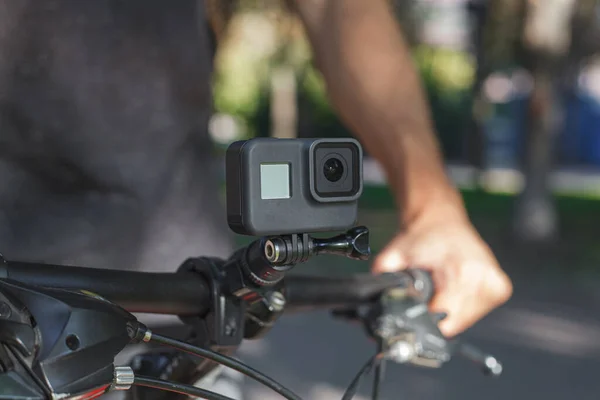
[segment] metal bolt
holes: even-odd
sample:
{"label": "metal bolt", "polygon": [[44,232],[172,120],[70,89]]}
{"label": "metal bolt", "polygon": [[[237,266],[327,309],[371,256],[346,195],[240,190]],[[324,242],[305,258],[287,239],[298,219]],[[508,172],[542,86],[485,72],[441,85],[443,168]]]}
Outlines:
{"label": "metal bolt", "polygon": [[131,367],[127,366],[114,367],[114,376],[113,383],[111,387],[112,390],[129,390],[134,382],[134,373]]}
{"label": "metal bolt", "polygon": [[414,288],[418,291],[420,292],[424,290],[425,288],[425,284],[422,280],[418,279],[414,281]]}
{"label": "metal bolt", "polygon": [[501,363],[496,360],[497,359],[491,356],[489,356],[485,358],[485,368],[486,372],[494,376],[498,376],[501,375],[503,368]]}
{"label": "metal bolt", "polygon": [[278,238],[274,238],[266,241],[264,248],[264,254],[268,261],[272,263],[279,262],[284,258],[286,253],[285,250],[285,244],[282,240]]}
{"label": "metal bolt", "polygon": [[400,341],[393,344],[390,348],[387,356],[395,362],[400,363],[405,363],[410,361],[414,358],[415,354],[415,348],[409,343],[404,341]]}
{"label": "metal bolt", "polygon": [[11,314],[12,314],[10,306],[6,303],[2,302],[0,302],[0,318],[2,319],[6,319],[10,318]]}
{"label": "metal bolt", "polygon": [[281,292],[275,291],[269,295],[269,299],[268,299],[271,307],[273,311],[279,311],[283,310],[286,304],[286,300],[284,296]]}
{"label": "metal bolt", "polygon": [[142,340],[147,343],[151,341],[152,339],[152,332],[148,329],[147,329],[144,334],[144,336]]}
{"label": "metal bolt", "polygon": [[376,329],[375,327],[375,332],[379,337],[386,338],[391,336],[395,333],[396,329],[395,330],[396,322],[396,318],[390,315],[385,315],[387,316],[380,317],[377,322]]}
{"label": "metal bolt", "polygon": [[229,320],[227,324],[225,325],[224,332],[226,336],[233,336],[235,335],[237,330],[235,321],[233,320]]}

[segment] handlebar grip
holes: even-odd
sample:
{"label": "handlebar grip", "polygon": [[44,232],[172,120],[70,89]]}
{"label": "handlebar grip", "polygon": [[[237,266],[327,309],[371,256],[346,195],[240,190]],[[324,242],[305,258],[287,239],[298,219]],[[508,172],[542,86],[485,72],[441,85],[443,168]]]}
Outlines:
{"label": "handlebar grip", "polygon": [[192,272],[164,273],[154,273],[77,267],[35,263],[4,261],[0,266],[0,279],[10,279],[30,285],[75,290],[88,290],[98,294],[132,312],[179,315],[204,315],[208,311],[211,301],[208,283],[198,274]]}
{"label": "handlebar grip", "polygon": [[327,309],[339,307],[351,307],[372,300],[384,290],[393,287],[408,287],[412,281],[412,277],[406,272],[375,275],[363,274],[343,277],[296,275],[290,274],[285,278],[286,302],[286,312],[303,311],[314,309]]}

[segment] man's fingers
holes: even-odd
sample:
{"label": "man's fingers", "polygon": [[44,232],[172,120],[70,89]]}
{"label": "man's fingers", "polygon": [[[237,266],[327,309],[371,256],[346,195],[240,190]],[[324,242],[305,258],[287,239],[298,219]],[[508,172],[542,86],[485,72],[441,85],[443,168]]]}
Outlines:
{"label": "man's fingers", "polygon": [[376,258],[372,266],[372,270],[377,273],[393,272],[406,269],[408,265],[408,261],[403,250],[400,242],[401,238],[397,237],[390,243],[384,249]]}
{"label": "man's fingers", "polygon": [[431,272],[435,286],[435,293],[430,306],[432,312],[446,312],[449,316],[440,323],[440,329],[444,335],[452,337],[461,333],[498,306],[506,302],[512,293],[512,286],[508,277],[502,270],[491,252],[472,230],[458,230],[453,236],[446,231],[436,231],[421,235],[414,232],[397,236],[386,247],[375,260],[371,269],[376,273],[393,272],[415,267],[425,268]]}
{"label": "man's fingers", "polygon": [[372,270],[377,273],[392,272],[398,271],[406,268],[407,263],[405,258],[402,252],[396,249],[393,249],[381,255],[375,260]]}
{"label": "man's fingers", "polygon": [[443,312],[447,313],[447,317],[439,323],[440,330],[444,336],[451,338],[461,333],[477,321],[477,320],[485,315],[483,309],[471,304],[469,305],[460,301],[460,298],[439,295],[435,296],[430,306],[431,312]]}
{"label": "man's fingers", "polygon": [[491,267],[485,267],[486,272],[477,284],[470,286],[460,279],[452,281],[451,286],[442,291],[438,291],[430,304],[430,309],[434,312],[448,312],[448,317],[439,324],[440,329],[445,336],[452,337],[460,334],[497,307],[505,303],[510,297],[512,293],[512,286],[507,276],[499,268]]}
{"label": "man's fingers", "polygon": [[498,267],[498,268],[488,270],[488,278],[485,280],[490,302],[494,308],[507,302],[512,297],[513,291],[512,283],[510,279],[503,270]]}

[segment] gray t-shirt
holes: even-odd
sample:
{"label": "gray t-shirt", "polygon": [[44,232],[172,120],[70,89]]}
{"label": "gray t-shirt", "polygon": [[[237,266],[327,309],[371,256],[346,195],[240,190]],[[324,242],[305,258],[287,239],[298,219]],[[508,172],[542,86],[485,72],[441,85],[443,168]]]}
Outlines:
{"label": "gray t-shirt", "polygon": [[9,259],[126,269],[173,270],[187,257],[202,255],[227,256],[230,248],[225,212],[220,202],[217,169],[220,159],[215,159],[207,130],[211,107],[210,81],[214,51],[202,0],[166,0],[5,0],[0,3],[0,251]]}

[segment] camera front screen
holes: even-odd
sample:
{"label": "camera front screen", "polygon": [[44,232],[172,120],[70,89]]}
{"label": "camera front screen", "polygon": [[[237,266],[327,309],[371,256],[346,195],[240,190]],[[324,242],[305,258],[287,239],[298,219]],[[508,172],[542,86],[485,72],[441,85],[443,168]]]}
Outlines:
{"label": "camera front screen", "polygon": [[287,199],[291,197],[291,186],[290,167],[288,163],[260,163],[260,187],[261,199],[265,200],[280,199]]}

